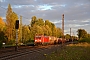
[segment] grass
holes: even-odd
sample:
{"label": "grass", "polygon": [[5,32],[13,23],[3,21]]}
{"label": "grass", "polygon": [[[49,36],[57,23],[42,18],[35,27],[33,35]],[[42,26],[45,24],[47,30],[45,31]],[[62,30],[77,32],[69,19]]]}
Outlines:
{"label": "grass", "polygon": [[44,55],[46,56],[46,60],[90,60],[90,46],[83,46],[79,44],[79,46],[77,45],[72,45],[68,46],[70,45],[62,47],[61,49],[53,52],[49,55]]}
{"label": "grass", "polygon": [[82,38],[81,40],[77,40],[80,42],[78,43],[82,43],[85,42],[90,43],[90,38]]}

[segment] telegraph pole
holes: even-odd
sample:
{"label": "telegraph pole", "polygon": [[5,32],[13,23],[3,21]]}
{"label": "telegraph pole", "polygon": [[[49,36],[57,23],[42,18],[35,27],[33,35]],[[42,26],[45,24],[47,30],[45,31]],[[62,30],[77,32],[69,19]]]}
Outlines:
{"label": "telegraph pole", "polygon": [[23,43],[22,38],[22,16],[20,16],[20,39]]}
{"label": "telegraph pole", "polygon": [[64,41],[64,14],[62,14],[62,45]]}
{"label": "telegraph pole", "polygon": [[75,36],[74,33],[73,31],[73,36],[72,41],[73,43],[74,37]]}

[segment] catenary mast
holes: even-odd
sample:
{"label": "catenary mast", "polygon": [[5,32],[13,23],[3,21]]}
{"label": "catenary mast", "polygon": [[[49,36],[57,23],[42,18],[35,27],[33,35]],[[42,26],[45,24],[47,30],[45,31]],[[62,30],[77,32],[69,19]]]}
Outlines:
{"label": "catenary mast", "polygon": [[64,35],[64,14],[62,14],[62,43],[63,45]]}

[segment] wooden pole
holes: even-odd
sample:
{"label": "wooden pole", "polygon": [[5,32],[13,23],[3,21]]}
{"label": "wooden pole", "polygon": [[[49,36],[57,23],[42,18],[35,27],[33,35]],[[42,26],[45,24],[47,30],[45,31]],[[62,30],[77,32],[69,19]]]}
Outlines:
{"label": "wooden pole", "polygon": [[20,16],[20,39],[23,43],[22,38],[22,16]]}

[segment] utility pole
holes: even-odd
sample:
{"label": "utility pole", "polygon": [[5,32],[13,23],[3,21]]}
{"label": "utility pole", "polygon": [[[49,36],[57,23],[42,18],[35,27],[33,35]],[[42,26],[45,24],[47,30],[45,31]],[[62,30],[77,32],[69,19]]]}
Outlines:
{"label": "utility pole", "polygon": [[72,42],[73,44],[73,40],[76,38],[74,38],[75,36],[73,31],[73,33]]}
{"label": "utility pole", "polygon": [[62,14],[62,45],[64,41],[64,14]]}
{"label": "utility pole", "polygon": [[20,39],[23,43],[22,38],[22,16],[20,16]]}
{"label": "utility pole", "polygon": [[70,29],[70,41],[71,39],[71,27]]}

